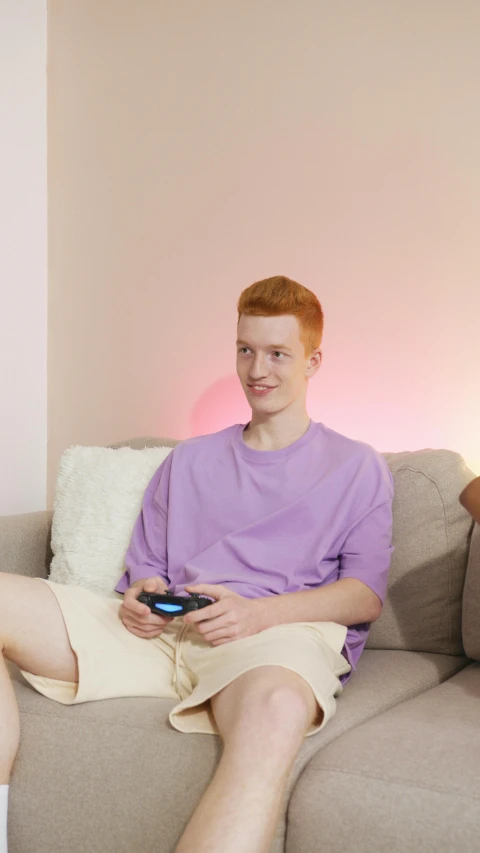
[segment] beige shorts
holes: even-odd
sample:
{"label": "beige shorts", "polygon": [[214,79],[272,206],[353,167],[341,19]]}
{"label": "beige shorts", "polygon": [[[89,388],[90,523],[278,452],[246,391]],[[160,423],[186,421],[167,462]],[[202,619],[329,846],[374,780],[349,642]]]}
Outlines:
{"label": "beige shorts", "polygon": [[55,594],[63,615],[72,647],[78,659],[79,684],[42,677],[23,671],[24,678],[38,691],[47,697],[64,704],[73,704],[118,697],[151,697],[172,699],[178,702],[168,715],[172,726],[181,732],[219,733],[208,700],[245,672],[263,666],[281,666],[298,674],[309,684],[323,712],[321,724],[313,725],[307,734],[311,735],[323,727],[334,714],[336,706],[335,698],[343,691],[338,677],[350,671],[350,665],[341,653],[346,638],[346,628],[332,622],[281,624],[248,637],[213,647],[195,629],[178,618],[169,623],[159,638],[142,639],[129,632],[119,618],[120,599],[104,597],[84,588],[45,581]]}

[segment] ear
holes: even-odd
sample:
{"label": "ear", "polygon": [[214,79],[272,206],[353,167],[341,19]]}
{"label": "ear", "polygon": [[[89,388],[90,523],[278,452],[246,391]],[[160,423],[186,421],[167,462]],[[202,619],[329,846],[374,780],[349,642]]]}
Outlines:
{"label": "ear", "polygon": [[308,361],[306,369],[306,374],[307,380],[311,378],[316,374],[320,367],[322,362],[322,353],[319,349],[313,351]]}

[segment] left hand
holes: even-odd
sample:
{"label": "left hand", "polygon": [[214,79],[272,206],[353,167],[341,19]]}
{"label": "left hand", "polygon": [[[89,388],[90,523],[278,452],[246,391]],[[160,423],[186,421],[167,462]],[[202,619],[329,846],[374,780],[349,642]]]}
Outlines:
{"label": "left hand", "polygon": [[206,640],[215,646],[246,637],[257,633],[263,629],[261,618],[261,599],[248,599],[221,585],[204,584],[185,587],[187,592],[205,595],[214,599],[214,603],[197,611],[191,611],[184,616],[184,622],[193,625]]}

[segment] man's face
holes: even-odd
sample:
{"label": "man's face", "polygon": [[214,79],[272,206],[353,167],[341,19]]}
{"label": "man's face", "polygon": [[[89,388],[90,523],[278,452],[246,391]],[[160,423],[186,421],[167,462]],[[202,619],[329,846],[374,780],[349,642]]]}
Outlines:
{"label": "man's face", "polygon": [[300,338],[300,327],[297,318],[291,314],[271,317],[241,315],[238,325],[237,342],[237,373],[253,413],[273,414],[286,409],[294,402],[305,402],[308,379],[317,371],[321,361],[321,355],[318,349],[307,357],[304,345]]}

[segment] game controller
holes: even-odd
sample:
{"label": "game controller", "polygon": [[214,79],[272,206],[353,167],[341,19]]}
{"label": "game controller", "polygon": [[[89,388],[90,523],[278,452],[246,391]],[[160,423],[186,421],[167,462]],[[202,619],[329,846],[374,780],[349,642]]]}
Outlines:
{"label": "game controller", "polygon": [[147,605],[153,613],[175,617],[184,615],[186,613],[206,607],[213,603],[212,599],[196,594],[191,594],[187,596],[176,596],[166,590],[163,594],[142,592],[138,597],[138,601]]}

